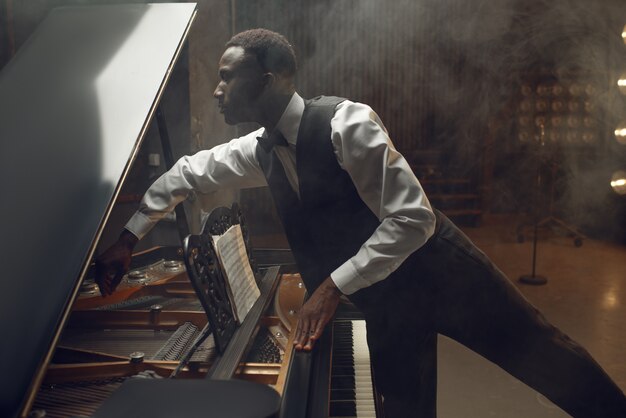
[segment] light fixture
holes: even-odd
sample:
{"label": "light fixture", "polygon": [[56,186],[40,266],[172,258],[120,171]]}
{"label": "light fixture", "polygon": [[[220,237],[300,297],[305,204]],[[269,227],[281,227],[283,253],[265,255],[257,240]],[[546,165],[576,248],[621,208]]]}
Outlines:
{"label": "light fixture", "polygon": [[620,195],[626,195],[626,171],[619,170],[615,172],[612,177],[610,184],[614,192]]}
{"label": "light fixture", "polygon": [[623,145],[626,145],[626,122],[622,122],[617,128],[614,132],[617,142]]}
{"label": "light fixture", "polygon": [[622,33],[622,37],[625,44],[626,44],[626,25],[625,25]]}
{"label": "light fixture", "polygon": [[620,77],[617,82],[618,87],[620,91],[623,95],[626,95],[626,72],[620,76]]}

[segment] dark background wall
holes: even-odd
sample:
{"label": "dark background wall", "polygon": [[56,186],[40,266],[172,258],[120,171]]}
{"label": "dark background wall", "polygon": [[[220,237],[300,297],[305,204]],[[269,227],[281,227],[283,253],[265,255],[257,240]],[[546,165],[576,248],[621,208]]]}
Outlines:
{"label": "dark background wall", "polygon": [[[236,11],[237,31],[262,26],[284,33],[296,47],[300,62],[299,89],[305,95],[329,94],[340,95],[370,104],[382,117],[397,147],[414,165],[418,172],[422,150],[437,150],[439,166],[443,176],[469,176],[484,196],[484,212],[517,212],[549,205],[549,189],[538,202],[534,195],[534,181],[538,161],[547,166],[556,164],[555,174],[554,207],[561,215],[594,235],[613,234],[623,217],[623,201],[610,191],[609,178],[616,167],[626,165],[625,148],[616,143],[612,132],[625,113],[622,98],[617,91],[616,80],[625,65],[625,47],[620,36],[626,20],[626,5],[619,1],[525,1],[435,0],[385,2],[373,0],[358,0],[309,2],[302,0],[262,2],[238,0]],[[538,89],[558,86],[565,90],[561,97],[547,97],[548,111],[537,111]],[[545,147],[537,146],[540,127],[535,120],[538,116],[545,119]],[[591,90],[575,97],[568,97],[571,86]],[[564,103],[564,110],[551,111],[550,103],[558,100]],[[560,116],[563,127],[551,127],[552,116]],[[519,126],[520,115],[530,117],[530,126]],[[527,114],[520,108],[525,100],[534,110]],[[570,111],[567,104],[575,99],[580,110]],[[592,110],[583,111],[586,102],[590,102]],[[570,116],[576,128],[566,126]],[[583,126],[586,117],[590,126]]]}
{"label": "dark background wall", "polygon": [[[381,0],[308,1],[304,0],[202,0],[190,42],[189,81],[172,84],[175,104],[186,100],[191,120],[180,117],[181,123],[191,125],[182,129],[181,151],[192,151],[220,143],[238,133],[225,126],[213,106],[211,95],[215,83],[216,64],[223,45],[232,33],[255,27],[266,27],[284,33],[295,47],[299,60],[298,90],[307,97],[323,94],[339,95],[370,104],[382,117],[398,149],[409,159],[421,179],[432,176],[469,178],[480,197],[482,214],[503,212],[546,211],[551,195],[556,213],[596,237],[624,240],[624,198],[613,194],[608,183],[614,170],[626,168],[626,147],[616,143],[612,130],[626,117],[625,103],[616,86],[617,77],[626,70],[626,48],[620,36],[626,20],[626,3],[621,0],[584,1],[580,0],[433,0],[385,2]],[[65,4],[97,3],[85,0],[35,0],[27,2],[0,0],[0,64],[7,62],[50,8]],[[555,178],[553,194],[547,185],[537,199],[534,188],[538,167]],[[254,201],[254,210],[272,212],[266,193],[257,191],[242,197]],[[562,110],[552,110],[554,101],[563,103]],[[564,91],[559,98],[552,93],[556,86]],[[576,86],[583,92],[573,96],[570,90]],[[570,102],[578,102],[578,109],[570,110]],[[547,88],[548,95],[538,94]]]}

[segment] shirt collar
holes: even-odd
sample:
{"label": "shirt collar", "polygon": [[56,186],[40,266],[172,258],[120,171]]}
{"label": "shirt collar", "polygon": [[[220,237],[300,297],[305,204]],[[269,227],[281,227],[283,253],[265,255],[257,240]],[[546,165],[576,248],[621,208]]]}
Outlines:
{"label": "shirt collar", "polygon": [[[296,93],[294,93],[277,124],[275,128],[280,131],[290,145],[296,145],[298,132],[305,106],[303,98]],[[269,132],[265,131],[264,135],[267,136]]]}

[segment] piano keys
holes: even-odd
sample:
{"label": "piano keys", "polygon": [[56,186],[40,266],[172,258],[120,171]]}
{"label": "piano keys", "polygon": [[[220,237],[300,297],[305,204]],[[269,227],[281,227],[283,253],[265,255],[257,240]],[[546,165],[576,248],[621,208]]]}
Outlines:
{"label": "piano keys", "polygon": [[333,325],[333,339],[330,392],[329,418],[347,417],[376,418],[376,410],[375,393],[372,381],[372,375],[366,337],[365,320],[347,320],[337,319]]}

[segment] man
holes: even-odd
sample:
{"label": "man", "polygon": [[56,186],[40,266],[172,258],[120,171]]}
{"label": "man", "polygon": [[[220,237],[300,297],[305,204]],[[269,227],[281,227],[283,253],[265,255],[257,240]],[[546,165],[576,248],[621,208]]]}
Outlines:
{"label": "man", "polygon": [[[311,296],[302,308],[295,340],[296,350],[311,350],[335,311],[342,293],[346,295],[366,316],[371,357],[387,417],[435,417],[436,333],[443,333],[482,355],[539,391],[575,417],[626,417],[626,400],[623,393],[581,347],[547,322],[521,295],[508,280],[447,218],[433,209],[404,158],[394,148],[380,119],[368,106],[329,96],[305,101],[295,91],[296,60],[292,48],[283,36],[263,29],[241,32],[229,41],[219,64],[220,81],[214,93],[227,124],[255,121],[263,127],[250,134],[182,159],[151,186],[117,243],[98,259],[98,282],[104,296],[113,292],[128,267],[133,247],[142,236],[192,190],[210,192],[221,188],[269,186],[298,266]],[[111,276],[104,274],[112,268],[117,272]]]}

